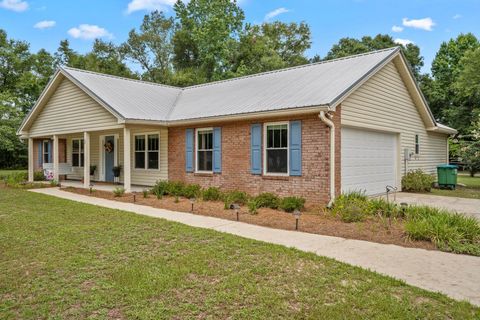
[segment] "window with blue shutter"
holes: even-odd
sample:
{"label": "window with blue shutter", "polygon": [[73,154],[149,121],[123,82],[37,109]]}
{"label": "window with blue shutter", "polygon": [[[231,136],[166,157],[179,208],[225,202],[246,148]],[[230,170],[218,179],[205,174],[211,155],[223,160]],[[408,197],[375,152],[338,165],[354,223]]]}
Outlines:
{"label": "window with blue shutter", "polygon": [[262,154],[261,150],[262,146],[262,124],[252,124],[251,127],[251,174],[261,174],[262,170],[261,160],[262,158]]}
{"label": "window with blue shutter", "polygon": [[213,172],[218,173],[220,173],[222,169],[222,165],[221,140],[221,128],[218,127],[213,129]]}
{"label": "window with blue shutter", "polygon": [[291,121],[290,124],[290,131],[289,129],[290,141],[289,149],[290,155],[290,176],[301,176],[302,172],[302,136],[301,121]]}
{"label": "window with blue shutter", "polygon": [[186,146],[186,155],[185,159],[186,163],[186,171],[189,172],[193,172],[194,170],[194,160],[193,156],[194,150],[194,130],[192,129],[186,129],[186,138],[185,142]]}

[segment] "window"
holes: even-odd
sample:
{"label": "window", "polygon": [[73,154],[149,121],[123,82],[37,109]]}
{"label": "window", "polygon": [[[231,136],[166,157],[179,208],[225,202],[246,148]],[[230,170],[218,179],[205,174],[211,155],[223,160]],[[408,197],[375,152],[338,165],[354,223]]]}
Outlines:
{"label": "window", "polygon": [[213,129],[197,129],[197,162],[196,160],[197,167],[197,171],[202,171],[211,172],[213,165]]}
{"label": "window", "polygon": [[288,174],[288,149],[289,145],[288,138],[288,123],[274,123],[265,125],[265,173],[278,174]]}
{"label": "window", "polygon": [[135,135],[135,169],[159,169],[159,134],[143,134],[139,135]]}
{"label": "window", "polygon": [[50,151],[51,153],[50,146],[50,141],[48,140],[44,140],[43,143],[43,152],[42,150],[43,156],[42,154],[43,163],[49,163],[50,161]]}
{"label": "window", "polygon": [[415,136],[415,154],[418,155],[419,153],[419,136],[417,133]]}
{"label": "window", "polygon": [[72,139],[72,166],[75,167],[83,167],[84,165],[84,140],[82,139]]}

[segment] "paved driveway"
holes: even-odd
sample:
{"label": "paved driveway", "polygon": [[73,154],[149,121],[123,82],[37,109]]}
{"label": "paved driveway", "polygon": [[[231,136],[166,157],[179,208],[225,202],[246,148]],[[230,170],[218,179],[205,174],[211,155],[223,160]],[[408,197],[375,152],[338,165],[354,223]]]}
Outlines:
{"label": "paved driveway", "polygon": [[401,192],[396,194],[396,200],[398,203],[405,202],[409,204],[414,204],[427,205],[450,210],[465,214],[471,216],[475,217],[480,220],[480,199],[472,199],[453,197],[440,196],[424,194],[420,194]]}

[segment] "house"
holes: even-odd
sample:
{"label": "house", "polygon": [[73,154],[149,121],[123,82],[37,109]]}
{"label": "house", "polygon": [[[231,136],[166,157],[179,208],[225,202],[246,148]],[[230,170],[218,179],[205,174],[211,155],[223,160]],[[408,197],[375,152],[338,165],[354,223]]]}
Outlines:
{"label": "house", "polygon": [[[158,180],[176,180],[230,190],[237,189],[250,193],[271,192],[284,196],[297,195],[305,197],[309,203],[325,204],[342,191],[365,190],[369,194],[383,193],[387,185],[400,187],[402,174],[416,168],[433,174],[437,165],[448,162],[448,136],[457,131],[436,122],[399,48],[391,48],[339,59],[183,88],[179,88],[64,67],[58,69],[19,129],[20,138],[28,139],[29,180],[33,179],[34,171],[51,167],[55,180],[66,174],[66,179],[83,179],[86,188],[91,180],[114,182],[113,167],[121,165],[120,181],[128,192],[132,185],[152,186]],[[91,165],[97,166],[91,177]]]}

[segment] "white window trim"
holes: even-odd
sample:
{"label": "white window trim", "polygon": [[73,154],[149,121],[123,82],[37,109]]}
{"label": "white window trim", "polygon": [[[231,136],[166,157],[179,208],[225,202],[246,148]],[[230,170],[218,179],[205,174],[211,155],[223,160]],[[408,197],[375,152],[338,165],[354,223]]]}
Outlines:
{"label": "white window trim", "polygon": [[48,159],[50,159],[50,153],[51,151],[49,146],[48,148],[48,153],[45,152],[45,144],[49,145],[50,141],[51,140],[42,140],[42,163],[50,163],[49,160],[45,161],[45,155],[48,154]]}
{"label": "white window trim", "polygon": [[[75,168],[82,168],[85,166],[81,165],[81,156],[82,152],[84,155],[84,144],[82,148],[82,144],[80,142],[84,140],[83,138],[72,138],[71,141],[71,155],[72,167]],[[76,140],[80,141],[79,142],[79,152],[78,150],[79,158],[79,164],[78,166],[74,166],[73,163],[73,153],[74,155],[73,146],[73,142]]]}
{"label": "white window trim", "polygon": [[[195,145],[194,143],[195,149],[195,173],[209,173],[207,174],[213,173],[213,127],[209,127],[207,128],[199,128],[195,129]],[[198,170],[198,158],[199,160],[198,153],[198,136],[199,132],[203,132],[204,131],[212,131],[212,170]]]}
{"label": "white window trim", "polygon": [[[263,126],[263,145],[262,149],[263,155],[263,175],[268,176],[290,176],[290,135],[290,122],[288,121],[281,121],[279,122],[272,122],[264,123]],[[287,125],[287,172],[285,173],[273,173],[267,172],[267,127],[274,125]]]}
{"label": "white window trim", "polygon": [[[137,133],[133,134],[133,145],[132,147],[133,165],[132,169],[135,171],[147,171],[156,172],[160,171],[161,164],[160,161],[161,157],[160,155],[161,143],[161,139],[160,132],[159,131],[155,132]],[[148,135],[158,135],[159,142],[158,145],[158,169],[149,169],[148,166]],[[145,151],[144,149],[145,157],[145,164],[144,168],[136,168],[136,164],[135,155],[137,151],[135,150],[136,146],[135,144],[135,140],[137,136],[143,136],[145,139]]]}

